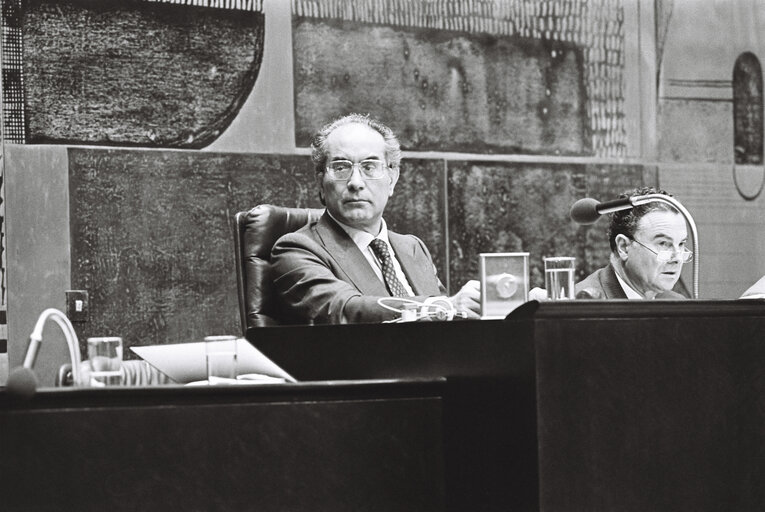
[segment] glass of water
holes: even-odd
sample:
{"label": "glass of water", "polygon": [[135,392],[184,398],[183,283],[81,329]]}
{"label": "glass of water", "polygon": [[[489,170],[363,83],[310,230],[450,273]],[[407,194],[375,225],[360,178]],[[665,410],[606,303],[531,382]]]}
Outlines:
{"label": "glass of water", "polygon": [[234,336],[208,336],[204,338],[206,353],[207,377],[208,385],[229,384],[236,380],[237,376],[237,338]]}
{"label": "glass of water", "polygon": [[90,378],[89,385],[95,387],[118,386],[122,384],[122,375],[121,370],[123,355],[122,339],[119,337],[92,337],[87,339],[88,351],[88,359],[90,367]]}
{"label": "glass of water", "polygon": [[575,261],[575,257],[544,257],[545,275],[545,285],[548,300],[563,300],[574,299],[574,281]]}

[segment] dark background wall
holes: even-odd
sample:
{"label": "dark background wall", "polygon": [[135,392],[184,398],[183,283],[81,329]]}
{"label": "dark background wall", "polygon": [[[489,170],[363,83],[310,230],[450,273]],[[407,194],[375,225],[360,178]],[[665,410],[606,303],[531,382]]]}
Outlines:
{"label": "dark background wall", "polygon": [[[126,345],[193,341],[212,333],[236,333],[240,331],[234,266],[232,216],[261,202],[320,208],[308,156],[204,153],[115,149],[75,149],[68,150],[71,245],[71,287],[90,291],[91,321],[77,325],[79,336],[121,335]],[[580,279],[605,262],[607,255],[604,225],[579,226],[568,219],[568,206],[579,197],[609,195],[636,183],[655,183],[655,173],[640,166],[548,165],[429,159],[406,159],[397,189],[385,216],[392,230],[419,234],[431,249],[442,280],[455,292],[466,280],[478,278],[478,253],[530,251],[531,283],[543,287],[542,256],[565,254],[577,256]]]}

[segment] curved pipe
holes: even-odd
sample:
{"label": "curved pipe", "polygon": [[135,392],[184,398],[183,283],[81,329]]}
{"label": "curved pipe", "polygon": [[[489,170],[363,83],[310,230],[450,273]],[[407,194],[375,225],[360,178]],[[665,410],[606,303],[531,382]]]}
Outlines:
{"label": "curved pipe", "polygon": [[42,332],[46,321],[50,318],[59,326],[64,334],[69,349],[70,359],[72,366],[72,374],[75,386],[78,386],[80,381],[80,367],[81,361],[79,343],[76,333],[71,323],[64,313],[54,308],[50,308],[43,311],[40,315],[30,336],[30,343],[24,359],[23,366],[30,369],[33,367],[42,341]]}

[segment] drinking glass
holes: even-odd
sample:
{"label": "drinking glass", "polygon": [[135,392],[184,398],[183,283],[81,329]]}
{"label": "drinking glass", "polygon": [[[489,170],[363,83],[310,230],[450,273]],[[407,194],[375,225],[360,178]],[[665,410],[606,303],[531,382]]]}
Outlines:
{"label": "drinking glass", "polygon": [[548,300],[568,300],[574,298],[574,281],[575,257],[544,257],[545,277],[545,285]]}
{"label": "drinking glass", "polygon": [[121,371],[123,352],[122,339],[119,337],[92,337],[87,339],[88,351],[88,359],[90,367],[90,374],[89,385],[95,387],[118,386],[122,384],[122,375]]}
{"label": "drinking glass", "polygon": [[206,355],[207,375],[208,385],[213,385],[229,383],[237,378],[237,338],[234,336],[208,336],[204,338],[205,343]]}

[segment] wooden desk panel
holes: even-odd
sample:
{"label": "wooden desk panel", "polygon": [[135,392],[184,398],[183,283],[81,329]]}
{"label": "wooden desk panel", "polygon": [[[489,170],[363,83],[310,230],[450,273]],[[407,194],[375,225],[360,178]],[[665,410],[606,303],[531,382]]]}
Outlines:
{"label": "wooden desk panel", "polygon": [[320,383],[276,386],[203,389],[176,387],[148,389],[83,390],[42,391],[27,404],[14,403],[0,392],[0,493],[3,510],[198,510],[203,511],[256,510],[273,511],[444,510],[442,399],[443,381],[411,382]]}
{"label": "wooden desk panel", "polygon": [[259,328],[248,331],[248,340],[298,379],[388,378],[447,378],[444,404],[446,445],[445,449],[447,509],[454,512],[524,511],[538,510],[538,494],[535,369],[532,321],[525,317],[516,321],[505,320],[430,322],[376,325],[340,325]]}
{"label": "wooden desk panel", "polygon": [[543,511],[596,510],[643,511],[676,511],[765,510],[765,334],[765,302],[700,302],[625,304],[587,303],[555,308],[542,305],[534,316],[537,365],[540,502]]}

